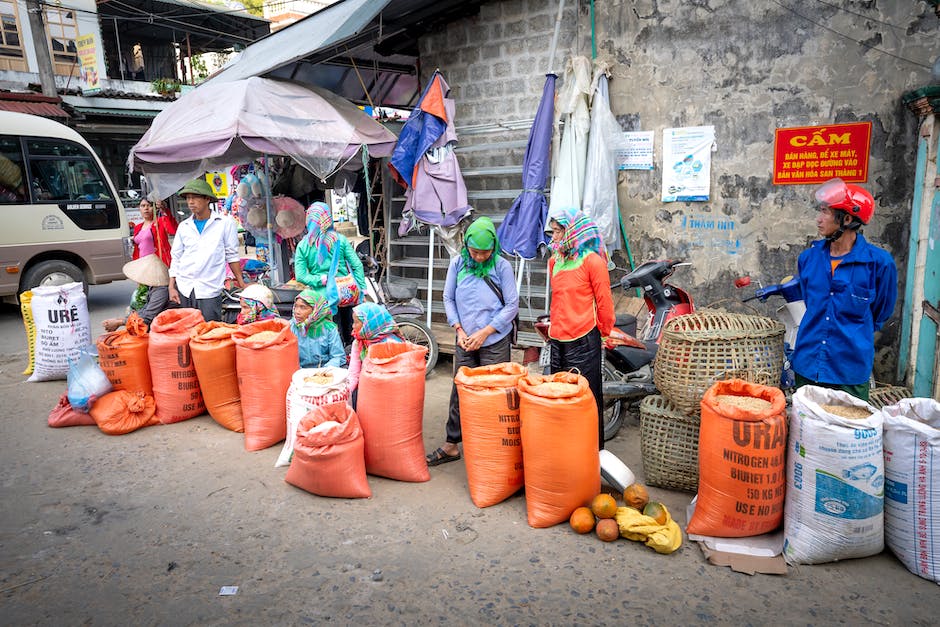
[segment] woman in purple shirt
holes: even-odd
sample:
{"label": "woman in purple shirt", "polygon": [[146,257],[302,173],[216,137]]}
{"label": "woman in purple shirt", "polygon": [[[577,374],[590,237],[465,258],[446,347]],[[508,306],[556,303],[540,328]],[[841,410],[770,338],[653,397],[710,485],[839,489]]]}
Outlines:
{"label": "woman in purple shirt", "polygon": [[[448,269],[443,296],[448,323],[456,330],[454,373],[462,366],[474,367],[496,364],[510,361],[512,323],[518,311],[518,294],[510,262],[501,257],[495,226],[488,217],[480,217],[467,228],[464,237],[465,244],[459,257],[452,259]],[[428,465],[433,466],[460,459],[461,455],[458,445],[462,440],[457,388],[455,383],[451,391],[445,443],[427,456]]]}

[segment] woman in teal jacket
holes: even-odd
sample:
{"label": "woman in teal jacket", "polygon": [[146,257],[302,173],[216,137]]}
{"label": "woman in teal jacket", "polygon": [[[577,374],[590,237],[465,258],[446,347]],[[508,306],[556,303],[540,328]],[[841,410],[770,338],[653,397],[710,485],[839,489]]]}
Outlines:
{"label": "woman in teal jacket", "polygon": [[[346,237],[334,230],[331,210],[325,203],[318,201],[309,206],[306,213],[307,235],[297,246],[294,259],[296,280],[325,297],[329,274],[334,254],[338,256],[337,263],[336,277],[352,275],[359,288],[361,295],[365,293],[365,277],[362,264],[353,247]],[[333,318],[339,329],[344,346],[351,344],[352,338],[352,309],[353,305],[338,308]]]}

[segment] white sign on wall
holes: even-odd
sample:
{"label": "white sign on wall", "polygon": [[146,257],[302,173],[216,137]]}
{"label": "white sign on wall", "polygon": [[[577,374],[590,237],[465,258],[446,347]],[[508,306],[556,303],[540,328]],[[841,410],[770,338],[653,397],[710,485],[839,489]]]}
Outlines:
{"label": "white sign on wall", "polygon": [[710,157],[714,144],[714,126],[701,126],[699,127],[667,128],[663,132],[663,161],[662,202],[703,201],[709,200],[710,188]]}
{"label": "white sign on wall", "polygon": [[654,136],[654,131],[643,131],[639,132],[623,132],[616,153],[616,158],[618,170],[628,170],[633,169],[650,170],[654,168],[653,158]]}

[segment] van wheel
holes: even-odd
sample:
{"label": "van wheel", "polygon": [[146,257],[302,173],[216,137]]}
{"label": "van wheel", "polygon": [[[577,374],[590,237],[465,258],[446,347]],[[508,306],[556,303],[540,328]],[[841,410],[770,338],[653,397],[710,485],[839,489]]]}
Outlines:
{"label": "van wheel", "polygon": [[69,262],[57,260],[48,260],[39,263],[29,268],[23,278],[23,291],[30,290],[39,286],[55,286],[62,285],[72,282],[82,283],[83,290],[87,295],[88,287],[81,269]]}

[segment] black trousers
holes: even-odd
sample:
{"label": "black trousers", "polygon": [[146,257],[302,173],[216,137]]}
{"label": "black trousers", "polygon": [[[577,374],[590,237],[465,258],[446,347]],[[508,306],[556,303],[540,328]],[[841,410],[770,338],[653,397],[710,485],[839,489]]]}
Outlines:
{"label": "black trousers", "polygon": [[596,327],[582,338],[570,341],[551,340],[551,352],[550,371],[554,373],[567,371],[575,369],[586,378],[596,401],[597,409],[599,450],[604,450],[604,407],[602,381],[602,353],[601,336],[599,331]]}
{"label": "black trousers", "polygon": [[[509,362],[511,358],[511,345],[509,335],[491,345],[484,346],[475,351],[466,351],[457,344],[454,358],[454,375],[461,366],[475,367]],[[451,443],[458,443],[462,441],[462,433],[460,420],[459,399],[456,383],[454,383],[451,392],[448,417],[446,425],[446,442]]]}
{"label": "black trousers", "polygon": [[346,307],[338,307],[333,319],[337,326],[344,347],[348,347],[352,342],[352,306]]}
{"label": "black trousers", "polygon": [[217,296],[213,298],[203,299],[196,299],[193,291],[188,296],[180,293],[180,307],[185,308],[192,308],[199,309],[202,313],[205,321],[221,321],[221,311],[223,295],[221,293]]}

